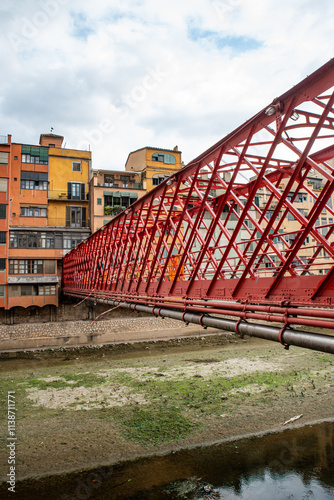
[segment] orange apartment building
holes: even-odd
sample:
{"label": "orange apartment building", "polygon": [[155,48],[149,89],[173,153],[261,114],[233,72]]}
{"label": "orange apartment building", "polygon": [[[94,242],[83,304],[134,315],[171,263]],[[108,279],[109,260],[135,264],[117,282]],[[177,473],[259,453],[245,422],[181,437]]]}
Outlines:
{"label": "orange apartment building", "polygon": [[[306,178],[304,189],[300,190],[294,200],[294,204],[306,218],[313,208],[315,199],[318,197],[326,182],[325,178],[317,172],[312,169]],[[293,242],[301,228],[300,224],[291,213],[288,213],[282,225],[282,231],[285,233],[284,238],[288,245]],[[334,205],[334,196],[332,195],[329,199],[315,225],[322,234],[326,236],[329,227],[333,222],[333,216],[326,207],[327,206],[332,209]],[[313,236],[309,235],[305,240],[299,252],[300,259],[305,262],[313,256],[317,243]],[[322,249],[319,261],[321,262],[317,267],[313,266],[312,272],[318,274],[327,274],[331,266],[330,256]],[[266,207],[271,194],[267,189],[263,187],[259,190],[258,197],[258,206],[262,209]],[[277,200],[273,200],[268,210],[267,217],[271,217],[277,205]],[[282,193],[286,187],[288,180],[283,178],[278,188]],[[297,183],[295,183],[287,197],[290,201],[295,193]],[[277,240],[276,243],[280,251],[286,249],[285,245]],[[301,268],[300,263],[295,259],[293,262],[297,269]],[[334,164],[334,160],[327,160],[327,164],[333,168]],[[334,242],[334,236],[330,235],[328,240],[332,245]],[[268,260],[265,267],[272,267]],[[278,220],[283,214],[282,210],[277,218]],[[275,262],[276,257],[274,255],[270,258]],[[323,165],[323,169],[327,170],[327,166]]]}
{"label": "orange apartment building", "polygon": [[[70,170],[78,155],[74,150],[60,149],[64,137],[53,134],[41,134],[39,146],[13,143],[10,136],[0,136],[0,281],[0,306],[10,312],[7,317],[12,323],[14,314],[20,308],[29,308],[29,314],[38,313],[38,309],[47,306],[50,310],[51,320],[58,304],[61,259],[66,252],[89,235],[88,221],[81,221],[72,226],[65,216],[54,221],[52,202],[50,198],[50,162],[52,166],[51,171],[57,171],[57,157],[60,156],[59,164],[63,170],[61,190],[67,189],[68,183],[75,174]],[[85,173],[81,180],[84,187],[84,200],[80,202],[80,211],[83,204],[88,211],[88,184],[91,153],[84,152],[89,159]],[[71,209],[65,207],[78,203],[67,199],[68,195],[59,202],[64,206],[63,213],[71,213]],[[68,160],[69,168],[65,167]]]}
{"label": "orange apartment building", "polygon": [[5,307],[8,299],[8,291],[6,286],[8,273],[8,226],[9,184],[9,170],[10,162],[11,140],[11,135],[0,136],[0,307]]}

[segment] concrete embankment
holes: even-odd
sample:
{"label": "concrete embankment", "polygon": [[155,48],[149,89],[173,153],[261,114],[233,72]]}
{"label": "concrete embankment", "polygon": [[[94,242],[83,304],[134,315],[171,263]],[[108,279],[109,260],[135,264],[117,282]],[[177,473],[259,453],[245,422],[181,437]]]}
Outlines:
{"label": "concrete embankment", "polygon": [[128,317],[116,317],[106,320],[69,321],[46,323],[31,323],[12,325],[0,325],[0,352],[15,350],[39,349],[80,346],[86,345],[90,346],[113,343],[134,342],[139,342],[153,340],[165,340],[171,338],[179,338],[202,335],[212,335],[221,332],[215,329],[204,329],[199,326],[184,327],[181,322],[176,320],[157,318],[149,316],[145,317],[130,316]]}

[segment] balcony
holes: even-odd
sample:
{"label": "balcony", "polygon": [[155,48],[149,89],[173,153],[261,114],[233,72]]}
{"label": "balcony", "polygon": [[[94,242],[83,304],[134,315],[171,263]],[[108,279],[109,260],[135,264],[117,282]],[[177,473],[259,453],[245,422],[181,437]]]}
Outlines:
{"label": "balcony", "polygon": [[259,208],[263,210],[263,209],[268,208],[268,210],[275,210],[278,204],[278,200],[272,200],[269,206],[267,208],[268,200],[261,200],[260,198],[259,207]]}
{"label": "balcony", "polygon": [[133,182],[131,181],[127,183],[123,182],[105,183],[97,183],[96,187],[116,188],[132,189],[137,190],[142,190],[144,189],[143,184],[142,182]]}
{"label": "balcony", "polygon": [[74,196],[72,192],[70,198],[68,197],[68,193],[67,191],[63,189],[57,190],[52,190],[50,189],[48,193],[48,198],[49,200],[58,201],[65,201],[69,200],[74,201],[88,201],[88,196],[89,198],[88,192],[83,198],[83,193],[79,193],[75,195]]}
{"label": "balcony", "polygon": [[119,184],[114,182],[103,182],[105,183],[101,182],[103,183],[97,183],[97,187],[111,187],[116,188],[114,187],[119,187]]}
{"label": "balcony", "polygon": [[68,198],[68,194],[66,191],[62,190],[49,190],[48,197],[49,199],[58,200],[67,200]]}
{"label": "balcony", "polygon": [[126,207],[116,206],[105,206],[104,209],[104,215],[109,216],[115,216],[122,212]]}

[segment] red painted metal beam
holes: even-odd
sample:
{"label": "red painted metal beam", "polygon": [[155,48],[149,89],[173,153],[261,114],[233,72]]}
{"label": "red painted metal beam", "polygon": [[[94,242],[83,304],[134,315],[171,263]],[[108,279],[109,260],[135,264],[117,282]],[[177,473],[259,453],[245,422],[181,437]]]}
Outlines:
{"label": "red painted metal beam", "polygon": [[[282,307],[302,308],[309,312],[309,318],[297,313],[288,319],[291,324],[326,326],[334,318],[326,316],[334,304],[334,113],[333,106],[334,64],[332,60],[274,101],[256,115],[155,188],[65,256],[63,263],[63,293],[74,293],[99,299],[130,300],[137,303],[168,304],[170,299],[179,308],[208,308],[218,314],[229,314],[254,320],[284,321],[285,313],[260,310],[255,308]],[[188,303],[205,299],[207,306]],[[223,305],[228,300],[229,309]]]}

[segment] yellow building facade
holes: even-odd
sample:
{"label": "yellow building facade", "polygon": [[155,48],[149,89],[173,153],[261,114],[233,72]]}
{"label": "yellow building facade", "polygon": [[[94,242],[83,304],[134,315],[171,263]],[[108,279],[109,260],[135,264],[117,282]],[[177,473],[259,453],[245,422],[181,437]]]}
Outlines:
{"label": "yellow building facade", "polygon": [[91,153],[86,151],[82,151],[58,148],[49,148],[49,185],[48,216],[49,226],[75,228],[85,228],[89,227],[88,213],[89,197],[89,181],[91,157]]}
{"label": "yellow building facade", "polygon": [[130,153],[125,166],[125,170],[131,172],[141,172],[141,181],[145,190],[149,191],[157,185],[161,183],[163,180],[182,168],[181,150],[179,152],[177,145],[172,149],[166,149],[150,147],[145,147]]}
{"label": "yellow building facade", "polygon": [[40,146],[48,146],[48,157],[49,161],[48,174],[48,227],[52,229],[59,240],[58,244],[62,249],[62,256],[90,235],[89,206],[89,180],[91,172],[91,152],[81,150],[67,149],[63,147],[64,137],[51,133],[49,134],[42,134],[40,137]]}

